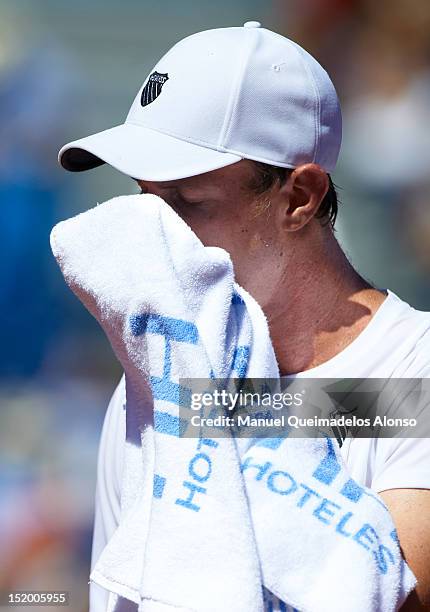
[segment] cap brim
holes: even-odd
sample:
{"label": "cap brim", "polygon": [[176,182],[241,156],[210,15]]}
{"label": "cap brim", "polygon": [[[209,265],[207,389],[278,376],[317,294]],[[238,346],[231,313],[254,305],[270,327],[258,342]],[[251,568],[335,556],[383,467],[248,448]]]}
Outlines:
{"label": "cap brim", "polygon": [[112,128],[69,143],[61,148],[58,158],[61,165],[67,170],[76,172],[88,170],[106,163],[132,178],[151,181],[170,181],[200,174],[224,167],[240,161],[242,157],[229,153],[225,153],[187,142],[148,128],[134,124],[125,123]]}

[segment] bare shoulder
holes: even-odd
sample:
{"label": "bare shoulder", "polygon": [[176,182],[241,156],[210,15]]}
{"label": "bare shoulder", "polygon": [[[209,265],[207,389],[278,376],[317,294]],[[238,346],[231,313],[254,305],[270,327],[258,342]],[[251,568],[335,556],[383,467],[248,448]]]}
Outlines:
{"label": "bare shoulder", "polygon": [[397,530],[403,555],[406,561],[417,578],[417,586],[400,610],[404,612],[430,611],[430,489],[390,489],[380,493],[390,512]]}

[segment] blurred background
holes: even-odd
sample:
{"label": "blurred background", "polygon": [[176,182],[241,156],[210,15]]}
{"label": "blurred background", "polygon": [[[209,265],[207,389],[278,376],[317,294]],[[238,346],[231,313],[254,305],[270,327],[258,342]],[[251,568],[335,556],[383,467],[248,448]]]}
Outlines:
{"label": "blurred background", "polygon": [[430,311],[430,3],[426,0],[225,0],[210,1],[172,0],[91,0],[0,0],[0,309],[3,352],[0,357],[0,589],[70,590],[72,611],[86,612],[98,440],[108,400],[121,374],[102,332],[65,286],[49,249],[49,230],[58,222],[113,196],[136,192],[135,183],[106,166],[84,174],[67,174],[56,165],[57,151],[63,143],[122,122],[137,90],[157,60],[178,39],[202,29],[235,25],[254,19],[300,43],[324,65],[332,77],[342,102],[344,118],[344,142],[339,166],[334,176],[341,200],[337,234],[354,265],[370,281],[393,290],[416,307]]}

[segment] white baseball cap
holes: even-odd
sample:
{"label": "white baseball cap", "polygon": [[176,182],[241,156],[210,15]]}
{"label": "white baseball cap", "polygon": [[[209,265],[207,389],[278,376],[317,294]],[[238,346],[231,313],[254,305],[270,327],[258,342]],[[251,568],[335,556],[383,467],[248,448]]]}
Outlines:
{"label": "white baseball cap", "polygon": [[341,111],[336,91],[327,73],[312,56],[291,40],[262,27],[259,22],[251,21],[242,26],[208,30],[191,35],[174,45],[156,65],[140,89],[123,124],[67,144],[59,151],[59,161],[64,168],[71,171],[83,171],[107,163],[130,177],[151,181],[168,181],[192,176],[227,166],[245,158],[277,166],[292,168],[308,162],[318,163],[327,173],[333,171],[338,157],[341,140]]}

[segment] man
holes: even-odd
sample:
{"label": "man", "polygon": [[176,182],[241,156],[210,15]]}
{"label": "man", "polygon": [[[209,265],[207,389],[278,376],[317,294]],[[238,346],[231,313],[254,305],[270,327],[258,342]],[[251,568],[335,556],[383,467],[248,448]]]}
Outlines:
{"label": "man", "polygon": [[[138,93],[124,124],[69,144],[60,151],[61,165],[71,171],[91,169],[106,162],[136,180],[143,193],[158,194],[182,217],[206,246],[219,246],[231,253],[236,279],[259,303],[266,314],[281,374],[302,377],[344,378],[395,377],[422,378],[430,375],[430,314],[416,311],[392,293],[371,287],[353,268],[334,237],[333,226],[337,210],[336,192],[330,177],[337,160],[341,138],[341,116],[336,92],[325,70],[297,44],[263,28],[256,22],[247,22],[243,28],[226,28],[198,33],[179,42],[161,59]],[[428,439],[346,439],[340,449],[353,479],[381,494],[393,517],[405,557],[419,583],[403,607],[403,611],[430,610],[430,477]],[[119,384],[106,415],[100,449],[92,565],[118,525],[121,483],[122,450],[125,437],[123,383]],[[94,584],[91,591],[91,612],[106,610],[107,594]]]}

